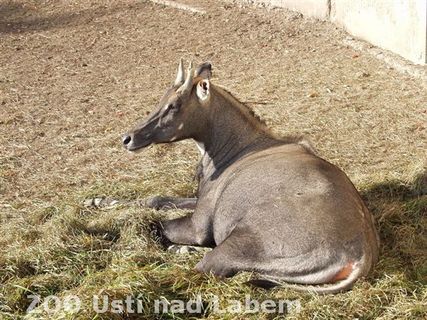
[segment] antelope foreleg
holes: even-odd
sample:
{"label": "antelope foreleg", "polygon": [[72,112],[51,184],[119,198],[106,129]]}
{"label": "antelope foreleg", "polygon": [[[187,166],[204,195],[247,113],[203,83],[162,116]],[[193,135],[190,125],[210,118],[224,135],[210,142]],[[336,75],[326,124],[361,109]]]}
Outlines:
{"label": "antelope foreleg", "polygon": [[197,198],[181,198],[169,197],[155,196],[155,197],[144,199],[140,205],[159,210],[182,209],[194,210],[196,208]]}

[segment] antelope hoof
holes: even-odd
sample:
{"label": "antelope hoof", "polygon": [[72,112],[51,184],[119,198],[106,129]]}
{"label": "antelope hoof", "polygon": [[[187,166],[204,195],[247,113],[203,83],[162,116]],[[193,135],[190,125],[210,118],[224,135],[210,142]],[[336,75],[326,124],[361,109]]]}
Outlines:
{"label": "antelope hoof", "polygon": [[161,222],[157,221],[150,224],[149,227],[150,236],[165,249],[171,246],[172,242],[168,240],[164,234],[163,229]]}
{"label": "antelope hoof", "polygon": [[89,208],[97,208],[95,209],[104,208],[112,208],[120,204],[120,201],[115,199],[102,197],[98,197],[94,198],[90,198],[86,199],[82,203],[84,207]]}
{"label": "antelope hoof", "polygon": [[176,254],[185,254],[197,252],[202,251],[200,247],[191,246],[185,245],[172,245],[167,248],[167,251]]}

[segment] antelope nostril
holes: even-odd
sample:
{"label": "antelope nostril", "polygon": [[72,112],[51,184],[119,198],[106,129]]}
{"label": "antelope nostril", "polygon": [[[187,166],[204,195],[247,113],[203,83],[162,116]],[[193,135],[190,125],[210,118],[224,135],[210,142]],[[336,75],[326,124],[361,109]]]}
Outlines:
{"label": "antelope nostril", "polygon": [[124,136],[123,139],[123,143],[124,145],[128,145],[131,141],[132,140],[131,136]]}

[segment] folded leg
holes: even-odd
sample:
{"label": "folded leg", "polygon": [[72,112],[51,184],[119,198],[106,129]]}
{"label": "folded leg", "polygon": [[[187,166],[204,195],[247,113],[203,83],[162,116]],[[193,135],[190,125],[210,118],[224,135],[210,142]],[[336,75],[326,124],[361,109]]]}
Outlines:
{"label": "folded leg", "polygon": [[156,196],[151,198],[146,199],[141,202],[141,205],[158,210],[181,209],[194,210],[197,202],[197,198],[184,198],[166,197]]}

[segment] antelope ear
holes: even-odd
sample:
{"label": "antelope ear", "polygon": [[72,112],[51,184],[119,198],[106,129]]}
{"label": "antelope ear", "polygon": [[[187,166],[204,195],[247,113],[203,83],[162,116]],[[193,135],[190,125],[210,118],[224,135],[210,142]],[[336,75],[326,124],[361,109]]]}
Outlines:
{"label": "antelope ear", "polygon": [[203,102],[207,100],[209,98],[210,92],[210,85],[209,80],[205,79],[198,81],[196,92],[197,97]]}
{"label": "antelope ear", "polygon": [[201,64],[197,67],[197,68],[194,75],[196,77],[200,77],[204,79],[210,79],[212,75],[212,66],[210,62],[205,62]]}

